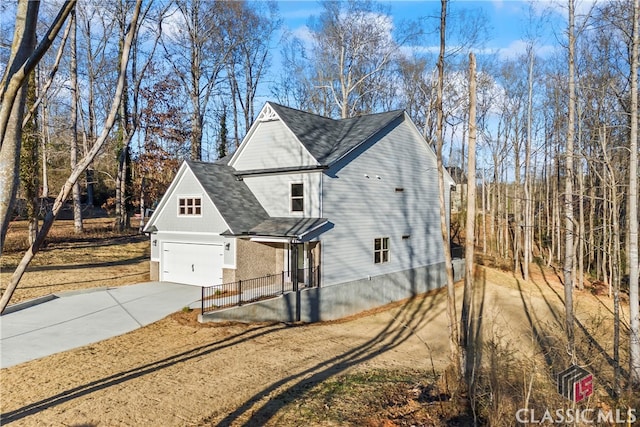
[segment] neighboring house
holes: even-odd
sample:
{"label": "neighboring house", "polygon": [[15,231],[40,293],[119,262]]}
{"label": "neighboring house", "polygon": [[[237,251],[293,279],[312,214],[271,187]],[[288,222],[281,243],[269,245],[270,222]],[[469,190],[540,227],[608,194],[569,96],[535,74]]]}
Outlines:
{"label": "neighboring house", "polygon": [[[316,320],[341,317],[391,301],[408,297],[444,285],[444,255],[441,235],[436,157],[406,113],[397,111],[336,120],[300,111],[272,103],[266,103],[235,154],[214,163],[184,162],[144,230],[151,234],[151,279],[207,286],[300,269],[302,282],[311,267],[319,268],[320,288],[310,289],[298,300],[303,320]],[[226,318],[243,318],[247,312],[227,311]],[[447,189],[454,182],[445,170]]]}
{"label": "neighboring house", "polygon": [[451,211],[456,213],[463,211],[463,198],[466,197],[467,187],[467,178],[465,173],[460,167],[456,166],[451,166],[446,168],[455,183],[455,190],[451,195]]}

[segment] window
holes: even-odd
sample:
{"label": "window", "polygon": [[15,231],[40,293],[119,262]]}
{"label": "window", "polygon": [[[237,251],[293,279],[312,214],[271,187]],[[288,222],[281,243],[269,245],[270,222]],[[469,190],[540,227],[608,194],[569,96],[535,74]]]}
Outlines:
{"label": "window", "polygon": [[304,189],[302,183],[291,183],[291,212],[303,212],[304,204],[303,199],[304,201]]}
{"label": "window", "polygon": [[374,263],[376,264],[389,262],[389,240],[388,236],[383,238],[374,238]]}
{"label": "window", "polygon": [[201,197],[190,197],[188,198],[179,198],[178,209],[178,215],[183,216],[199,216],[202,214],[201,207]]}

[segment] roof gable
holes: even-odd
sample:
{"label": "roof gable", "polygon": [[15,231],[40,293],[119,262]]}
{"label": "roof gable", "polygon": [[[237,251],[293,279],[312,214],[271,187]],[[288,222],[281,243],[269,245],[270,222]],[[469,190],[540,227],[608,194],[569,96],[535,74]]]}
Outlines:
{"label": "roof gable", "polygon": [[188,165],[218,210],[229,227],[229,233],[234,234],[241,234],[246,232],[269,217],[267,213],[244,182],[236,178],[233,173],[234,169],[222,162],[212,163],[186,161]]}
{"label": "roof gable", "polygon": [[[280,120],[291,135],[312,158],[320,165],[328,166],[334,163],[384,129],[396,119],[403,117],[404,113],[402,110],[366,115],[345,119],[333,119],[298,110],[273,103],[266,103],[258,117],[245,137],[240,147],[233,156],[229,163],[232,167],[236,167],[243,151],[247,150],[247,145],[252,144],[256,133],[268,131],[268,127],[260,125],[262,124]],[[304,162],[298,166],[309,166],[308,162]],[[255,138],[256,143],[261,140]],[[265,151],[265,147],[260,148]]]}
{"label": "roof gable", "polygon": [[329,166],[382,130],[393,121],[403,115],[403,111],[399,110],[383,113],[366,115],[345,119],[333,119],[305,112],[276,104],[271,104],[272,107],[297,138],[301,142],[320,164]]}

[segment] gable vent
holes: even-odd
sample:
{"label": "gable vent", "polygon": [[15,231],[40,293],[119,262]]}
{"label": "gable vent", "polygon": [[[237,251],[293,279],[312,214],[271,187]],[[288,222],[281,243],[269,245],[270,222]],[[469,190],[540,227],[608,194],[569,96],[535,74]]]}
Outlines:
{"label": "gable vent", "polygon": [[278,120],[279,118],[276,113],[269,104],[267,104],[262,111],[259,116],[257,120],[263,122]]}

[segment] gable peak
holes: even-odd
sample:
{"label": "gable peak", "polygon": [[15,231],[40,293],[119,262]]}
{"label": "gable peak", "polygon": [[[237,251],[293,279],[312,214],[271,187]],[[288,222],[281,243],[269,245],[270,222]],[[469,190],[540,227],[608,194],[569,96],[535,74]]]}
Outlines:
{"label": "gable peak", "polygon": [[258,121],[263,122],[278,120],[279,120],[279,117],[275,111],[269,103],[266,103],[264,107],[260,113],[257,119]]}

